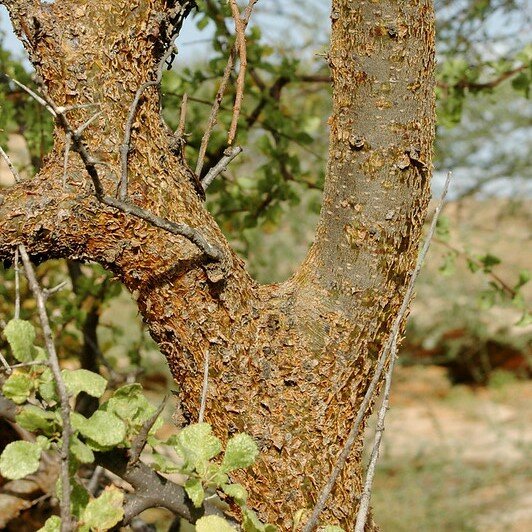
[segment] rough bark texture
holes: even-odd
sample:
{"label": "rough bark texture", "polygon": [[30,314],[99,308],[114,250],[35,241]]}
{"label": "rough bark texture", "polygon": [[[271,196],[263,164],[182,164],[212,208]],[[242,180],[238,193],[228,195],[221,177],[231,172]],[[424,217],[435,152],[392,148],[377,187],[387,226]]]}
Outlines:
{"label": "rough bark texture", "polygon": [[[314,245],[294,277],[280,285],[258,286],[248,275],[241,260],[235,256],[196,193],[187,168],[169,149],[167,129],[161,120],[158,88],[146,89],[134,123],[129,161],[129,193],[132,201],[158,215],[197,228],[226,254],[228,270],[223,277],[192,243],[98,203],[78,154],[70,154],[66,190],[61,185],[65,133],[57,127],[54,147],[40,173],[30,181],[11,188],[0,196],[0,259],[10,259],[17,244],[23,243],[36,259],[58,257],[96,261],[115,272],[137,299],[140,312],[168,362],[180,389],[183,407],[193,421],[197,417],[205,353],[210,355],[210,381],[206,417],[222,438],[235,431],[247,431],[258,440],[263,454],[253,471],[238,478],[251,492],[251,503],[264,518],[289,531],[295,511],[312,507],[335,462],[370,379],[376,359],[397,312],[416,254],[428,199],[434,117],[433,76],[433,10],[431,0],[379,1],[333,0],[330,60],[334,87],[329,163],[321,218]],[[12,0],[4,2],[35,66],[56,105],[97,103],[102,114],[85,132],[88,150],[103,164],[98,166],[107,194],[114,195],[120,173],[119,150],[131,101],[140,84],[155,78],[158,63],[172,35],[172,11],[192,7],[184,0],[57,0],[52,4]],[[359,447],[349,461],[323,515],[322,522],[352,528],[356,514],[361,472]],[[73,125],[83,124],[95,110],[84,108],[68,113]]]}

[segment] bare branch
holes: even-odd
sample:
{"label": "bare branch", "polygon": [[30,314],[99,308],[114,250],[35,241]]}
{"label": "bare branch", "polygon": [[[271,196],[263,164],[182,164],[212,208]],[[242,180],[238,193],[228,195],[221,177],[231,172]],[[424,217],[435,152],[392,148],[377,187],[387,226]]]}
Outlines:
{"label": "bare branch", "polygon": [[63,380],[51,329],[45,305],[45,296],[38,282],[31,262],[24,246],[20,244],[19,249],[30,288],[35,298],[46,347],[48,354],[50,366],[57,388],[59,396],[62,425],[61,468],[61,478],[62,492],[60,508],[61,512],[61,532],[70,532],[72,528],[72,518],[70,506],[71,490],[69,467],[69,449],[72,430],[70,419],[70,408],[68,392]]}
{"label": "bare branch", "polygon": [[110,471],[129,483],[135,489],[135,493],[127,496],[124,510],[125,514],[123,524],[127,524],[134,517],[146,509],[153,507],[163,507],[191,522],[195,522],[204,513],[203,509],[195,509],[191,501],[187,499],[183,488],[171,481],[161,476],[141,461],[130,467],[126,453],[116,448],[117,450],[105,453],[95,453],[95,461],[101,466]]}
{"label": "bare branch", "polygon": [[159,417],[167,402],[168,396],[166,396],[160,404],[152,416],[149,417],[144,423],[139,433],[133,442],[130,450],[129,451],[129,467],[137,463],[146,444],[149,434],[149,432]]}
{"label": "bare branch", "polygon": [[311,532],[316,526],[320,514],[325,507],[328,498],[345,464],[350,453],[358,438],[361,425],[367,410],[373,398],[385,366],[396,340],[413,294],[414,287],[432,238],[440,212],[443,207],[452,174],[449,171],[440,202],[436,209],[428,235],[418,257],[417,263],[409,281],[402,304],[393,325],[387,341],[379,356],[374,374],[367,389],[347,439],[327,482],[320,493],[311,515],[302,532]]}
{"label": "bare branch", "polygon": [[20,175],[14,166],[6,152],[0,146],[0,154],[7,164],[14,178],[16,183],[20,183],[21,179]]}
{"label": "bare branch", "polygon": [[234,47],[230,52],[224,72],[210,112],[209,119],[203,135],[199,151],[195,172],[197,176],[200,176],[202,171],[207,148],[214,126],[216,125],[218,112],[227,86],[234,63],[236,53]]}
{"label": "bare branch", "polygon": [[187,111],[188,97],[187,93],[184,93],[182,99],[180,110],[180,118],[178,127],[175,134],[179,138],[185,138],[186,119]]}
{"label": "bare branch", "polygon": [[201,399],[198,420],[199,423],[203,423],[207,397],[208,390],[209,372],[209,362],[210,354],[208,348],[205,353],[204,366],[204,375],[202,389]]}
{"label": "bare branch", "polygon": [[200,231],[189,226],[183,223],[176,223],[159,217],[142,209],[136,205],[107,196],[99,198],[102,203],[115,208],[127,214],[130,214],[146,221],[155,226],[165,230],[175,235],[182,236],[195,244],[209,258],[216,261],[221,261],[224,257],[223,252],[217,247],[210,244],[201,233]]}
{"label": "bare branch", "polygon": [[44,107],[55,117],[57,112],[50,106],[48,104],[45,99],[44,99],[28,87],[17,80],[8,76],[4,74],[6,78],[10,79],[14,83],[27,93],[40,104]]}
{"label": "bare branch", "polygon": [[70,148],[71,146],[71,134],[66,132],[65,137],[64,159],[63,162],[63,169],[62,184],[64,190],[66,186],[68,168]]}
{"label": "bare branch", "polygon": [[64,281],[53,287],[49,289],[45,289],[43,290],[43,294],[45,298],[46,299],[52,295],[60,291],[67,285],[67,281]]}
{"label": "bare branch", "polygon": [[228,148],[224,151],[224,155],[216,165],[211,168],[201,181],[204,190],[206,190],[210,185],[216,177],[226,170],[228,166],[243,150],[240,146],[237,146]]}
{"label": "bare branch", "polygon": [[411,277],[404,300],[389,337],[389,346],[390,361],[385,377],[384,397],[378,415],[374,442],[368,467],[366,479],[360,500],[360,504],[355,525],[355,532],[364,532],[371,495],[371,491],[384,428],[385,417],[389,407],[390,392],[394,368],[397,356],[397,345],[402,321],[406,313],[413,291],[415,283],[420,272],[434,235],[439,217],[444,206],[452,174],[448,172],[444,188],[434,214],[430,227],[419,255],[415,269]]}
{"label": "bare branch", "polygon": [[[230,52],[226,66],[214,101],[206,128],[201,143],[195,172],[200,177],[203,166],[208,143],[217,120],[218,113],[235,61],[237,46],[236,42]],[[258,0],[250,0],[241,20],[242,33],[246,29],[253,7]],[[239,119],[237,115],[236,121]]]}
{"label": "bare branch", "polygon": [[12,373],[12,369],[7,361],[4,356],[0,353],[0,362],[4,367],[7,374],[11,374]]}
{"label": "bare branch", "polygon": [[18,246],[15,250],[14,266],[15,276],[15,304],[14,319],[20,319],[20,279],[19,256],[19,251]]}
{"label": "bare branch", "polygon": [[103,466],[97,465],[94,470],[86,490],[92,495],[95,496],[97,491],[100,480],[104,471]]}
{"label": "bare branch", "polygon": [[239,72],[237,78],[235,94],[235,99],[232,119],[228,135],[228,144],[231,145],[235,136],[243,97],[245,80],[245,74],[247,66],[247,59],[245,35],[245,28],[242,20],[240,14],[236,0],[229,0],[232,14],[235,25],[236,41],[236,47],[238,51],[240,61]]}

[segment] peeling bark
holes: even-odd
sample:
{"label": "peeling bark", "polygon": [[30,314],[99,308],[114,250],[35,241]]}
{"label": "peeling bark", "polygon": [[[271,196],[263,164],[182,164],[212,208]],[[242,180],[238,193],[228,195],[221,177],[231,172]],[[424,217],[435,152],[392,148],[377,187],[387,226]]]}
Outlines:
{"label": "peeling bark", "polygon": [[[434,65],[433,6],[429,0],[381,1],[333,0],[330,60],[334,88],[329,159],[322,213],[314,245],[293,278],[279,285],[258,286],[250,277],[199,198],[184,162],[173,155],[161,114],[158,87],[147,88],[140,102],[133,127],[129,166],[129,196],[134,203],[162,217],[197,228],[230,259],[230,269],[223,278],[213,278],[213,264],[190,242],[98,203],[79,155],[70,153],[66,188],[62,186],[65,133],[57,126],[54,147],[36,178],[7,190],[0,201],[0,259],[10,259],[17,244],[24,244],[34,259],[64,258],[97,261],[114,272],[136,297],[140,311],[180,387],[183,406],[191,421],[197,419],[205,354],[210,355],[210,376],[206,418],[223,439],[235,431],[247,431],[259,442],[262,454],[252,472],[237,476],[251,494],[251,503],[263,518],[289,531],[296,510],[311,509],[335,462],[373,372],[375,362],[399,308],[414,263],[428,200],[434,121],[433,70]],[[55,105],[98,104],[94,109],[84,107],[68,113],[74,127],[85,123],[97,109],[103,113],[85,132],[85,144],[97,161],[106,194],[114,197],[120,174],[120,147],[130,106],[138,87],[156,77],[157,64],[192,3],[172,0],[57,0],[52,4],[14,0],[3,1]],[[322,517],[322,522],[352,528],[357,508],[361,471],[360,444],[348,463]]]}

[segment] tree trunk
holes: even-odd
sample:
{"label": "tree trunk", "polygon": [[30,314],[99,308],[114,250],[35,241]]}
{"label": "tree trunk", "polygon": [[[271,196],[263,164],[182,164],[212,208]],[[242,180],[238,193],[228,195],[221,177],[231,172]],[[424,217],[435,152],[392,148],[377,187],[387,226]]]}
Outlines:
{"label": "tree trunk", "polygon": [[[225,254],[221,265],[205,256],[189,239],[176,236],[98,202],[78,153],[69,153],[66,186],[62,185],[65,133],[57,126],[54,147],[38,176],[0,195],[0,259],[12,258],[16,244],[24,244],[36,260],[58,257],[96,261],[113,271],[136,297],[141,314],[164,355],[179,386],[183,407],[191,421],[197,420],[205,355],[210,356],[209,385],[206,419],[223,439],[235,431],[246,431],[255,437],[261,449],[260,460],[250,473],[237,475],[251,493],[250,501],[261,517],[289,531],[295,511],[311,508],[333,468],[373,372],[374,365],[396,315],[416,256],[428,199],[434,124],[433,68],[434,64],[433,9],[431,0],[372,1],[333,0],[329,61],[334,85],[328,170],[320,222],[314,243],[304,263],[290,280],[277,285],[259,286],[250,277],[197,195],[188,167],[169,149],[167,128],[161,120],[159,87],[145,89],[134,122],[129,160],[129,197],[133,203],[162,217],[200,229],[205,238]],[[120,148],[131,103],[140,84],[155,79],[158,62],[192,5],[188,0],[57,0],[51,4],[22,0],[3,1],[51,98],[57,106],[97,104],[67,113],[74,126],[82,125],[97,109],[103,113],[84,132],[85,145],[97,161],[105,192],[114,197],[120,173]],[[352,528],[357,509],[361,472],[359,444],[348,462],[322,516],[322,522]]]}

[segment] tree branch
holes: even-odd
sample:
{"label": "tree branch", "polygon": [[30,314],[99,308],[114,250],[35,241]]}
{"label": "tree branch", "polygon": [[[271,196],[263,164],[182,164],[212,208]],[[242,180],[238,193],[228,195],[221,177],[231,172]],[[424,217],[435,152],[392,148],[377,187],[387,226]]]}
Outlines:
{"label": "tree branch", "polygon": [[19,246],[20,253],[30,288],[35,298],[50,364],[59,395],[62,424],[61,469],[61,528],[62,532],[70,532],[73,524],[70,506],[71,490],[69,467],[70,459],[69,455],[70,439],[72,435],[72,429],[70,419],[70,408],[68,392],[62,377],[59,362],[45,305],[45,296],[38,282],[31,262],[24,246]]}
{"label": "tree branch", "polygon": [[237,146],[228,148],[224,151],[224,155],[219,161],[216,165],[211,168],[201,181],[202,185],[205,191],[218,175],[225,171],[230,163],[244,150],[241,147]]}
{"label": "tree branch", "polygon": [[[108,206],[113,207],[127,214],[131,214],[175,235],[182,236],[186,238],[202,250],[206,256],[215,261],[222,261],[225,257],[221,250],[207,241],[200,231],[183,223],[176,223],[159,217],[131,203],[105,195],[104,189],[97,168],[99,162],[90,155],[83,139],[83,131],[86,126],[87,122],[79,128],[75,129],[71,126],[65,114],[65,108],[56,106],[46,94],[43,99],[19,82],[15,83],[24,88],[27,92],[55,116],[61,126],[70,137],[73,149],[80,155],[83,163],[93,183],[96,198],[102,203]],[[93,122],[93,116],[88,122]]]}

